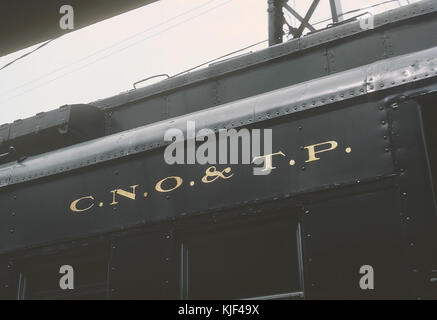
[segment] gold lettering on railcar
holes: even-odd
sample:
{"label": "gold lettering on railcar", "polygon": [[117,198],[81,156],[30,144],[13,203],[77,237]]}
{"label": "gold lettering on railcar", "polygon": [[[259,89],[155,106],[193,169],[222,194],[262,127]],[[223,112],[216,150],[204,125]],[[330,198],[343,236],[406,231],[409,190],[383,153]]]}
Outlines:
{"label": "gold lettering on railcar", "polygon": [[217,171],[217,169],[214,165],[205,170],[205,175],[202,179],[202,182],[207,184],[213,182],[218,179],[221,178],[226,180],[231,178],[234,174],[226,175],[224,174],[228,174],[233,170],[229,167],[228,167],[221,171]]}
{"label": "gold lettering on railcar", "polygon": [[129,187],[132,189],[132,192],[129,192],[122,189],[118,189],[114,190],[111,191],[113,197],[112,198],[112,203],[110,203],[111,206],[114,205],[118,204],[118,201],[116,201],[116,195],[118,195],[134,200],[136,199],[136,188],[140,185],[134,185]]}
{"label": "gold lettering on railcar", "polygon": [[[86,211],[90,209],[94,206],[94,200],[95,200],[93,196],[86,196],[81,198],[80,198],[72,202],[70,206],[70,210],[74,212],[82,212]],[[83,209],[78,209],[77,205],[83,200],[87,200],[85,199],[89,199],[93,201],[93,203],[87,207]]]}
{"label": "gold lettering on railcar", "polygon": [[[319,154],[330,151],[335,151],[340,144],[336,141],[333,140],[301,147],[302,152],[308,152],[308,160],[304,160],[307,163],[321,160]],[[254,163],[262,166],[254,169],[259,169],[261,175],[267,175],[273,170],[278,169],[273,163],[273,157],[278,156],[277,160],[288,156],[280,150],[279,152],[258,156],[253,158],[252,164]],[[214,166],[210,166],[205,170],[205,174],[201,179],[201,183],[208,184],[221,179],[227,180],[234,176],[231,166],[221,170]],[[72,201],[70,205],[70,211],[78,213],[85,212],[93,208],[97,204],[99,208],[103,207],[103,202],[97,202],[93,196],[89,195]],[[176,176],[169,176],[157,182],[155,186],[155,191],[162,193],[168,193],[182,187],[184,181],[182,177]],[[110,191],[112,198],[111,206],[118,204],[118,197],[123,197],[132,200],[137,200],[136,195],[138,184],[129,187],[129,191],[120,188]],[[294,159],[286,159],[288,164],[292,167],[297,163]],[[347,155],[352,154],[352,148],[348,145],[344,150]],[[149,193],[142,191],[145,198],[149,196]],[[189,185],[194,188],[195,182],[190,181]]]}
{"label": "gold lettering on railcar", "polygon": [[[336,141],[328,141],[326,142],[320,143],[304,147],[308,152],[309,158],[306,162],[306,163],[320,160],[321,159],[316,157],[317,154],[329,151],[331,151],[337,148],[338,144]],[[325,149],[321,149],[317,151],[316,152],[316,147],[323,146],[325,145],[329,145],[330,147]]]}
{"label": "gold lettering on railcar", "polygon": [[[163,179],[158,182],[155,187],[156,191],[163,193],[171,192],[172,191],[178,188],[182,185],[183,181],[182,177],[172,176]],[[163,189],[162,185],[163,185],[164,182],[169,180],[172,179],[176,182],[176,183],[174,187],[169,189]]]}
{"label": "gold lettering on railcar", "polygon": [[273,156],[278,155],[280,155],[284,157],[287,156],[281,151],[279,151],[279,152],[271,154],[264,155],[262,156],[258,156],[254,158],[253,157],[252,163],[256,163],[259,160],[264,160],[260,162],[265,164],[262,170],[261,171],[265,172],[269,172],[277,168],[273,166],[273,162],[272,160]]}

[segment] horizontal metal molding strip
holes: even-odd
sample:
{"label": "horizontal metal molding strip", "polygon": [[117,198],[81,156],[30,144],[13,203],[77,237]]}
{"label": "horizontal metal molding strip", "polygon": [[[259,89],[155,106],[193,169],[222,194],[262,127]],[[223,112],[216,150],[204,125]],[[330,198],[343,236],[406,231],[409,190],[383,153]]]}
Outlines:
{"label": "horizontal metal molding strip", "polygon": [[315,47],[319,45],[377,29],[386,25],[436,12],[437,10],[437,0],[422,0],[422,1],[391,10],[375,15],[374,20],[374,29],[364,30],[360,27],[359,21],[354,21],[338,26],[319,31],[315,33],[261,50],[257,52],[215,63],[204,69],[188,73],[184,75],[171,79],[162,81],[144,88],[129,91],[107,98],[93,102],[90,104],[107,109],[113,109],[131,102],[140,100],[171,90],[189,85],[240,70],[255,65]]}
{"label": "horizontal metal molding strip", "polygon": [[196,121],[196,129],[208,128],[214,130],[237,128],[302,111],[331,104],[425,79],[434,79],[437,75],[437,46],[429,49],[380,61],[369,65],[349,70],[273,91],[211,108],[104,137],[29,158],[22,162],[8,163],[0,166],[0,187],[11,185],[89,166],[164,146],[164,133],[170,128],[178,128],[185,132],[187,121]]}

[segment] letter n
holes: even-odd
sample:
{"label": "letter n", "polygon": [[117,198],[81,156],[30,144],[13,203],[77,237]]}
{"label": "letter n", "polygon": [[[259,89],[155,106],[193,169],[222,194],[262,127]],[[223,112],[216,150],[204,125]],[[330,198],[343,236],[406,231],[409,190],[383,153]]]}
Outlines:
{"label": "letter n", "polygon": [[116,195],[119,195],[128,198],[132,200],[135,200],[136,196],[136,188],[140,185],[129,186],[133,190],[130,192],[126,191],[122,189],[116,189],[111,191],[111,192],[113,196],[112,201],[113,202],[109,204],[112,205],[118,204],[118,201],[116,201]]}

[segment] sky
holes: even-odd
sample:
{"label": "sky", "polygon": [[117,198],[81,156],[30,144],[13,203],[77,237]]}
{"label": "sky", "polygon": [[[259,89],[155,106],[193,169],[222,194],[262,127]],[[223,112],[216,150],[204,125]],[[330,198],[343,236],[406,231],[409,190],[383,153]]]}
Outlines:
{"label": "sky", "polygon": [[[66,104],[87,103],[133,89],[133,82],[158,74],[166,74],[173,75],[205,62],[239,49],[267,39],[267,0],[161,0],[152,4],[126,13],[65,35],[23,59],[0,71],[0,124],[32,116],[39,112],[52,110]],[[343,12],[383,2],[383,0],[342,0]],[[311,21],[314,23],[330,17],[329,0],[322,0]],[[290,0],[289,4],[304,17],[311,0]],[[420,0],[400,0],[376,7],[375,13]],[[37,45],[0,58],[0,67],[38,46]],[[265,42],[240,53],[262,49],[268,46]],[[296,26],[297,21],[288,14],[287,19]],[[158,78],[139,85],[143,86],[161,80]],[[322,29],[330,21],[315,25]]]}

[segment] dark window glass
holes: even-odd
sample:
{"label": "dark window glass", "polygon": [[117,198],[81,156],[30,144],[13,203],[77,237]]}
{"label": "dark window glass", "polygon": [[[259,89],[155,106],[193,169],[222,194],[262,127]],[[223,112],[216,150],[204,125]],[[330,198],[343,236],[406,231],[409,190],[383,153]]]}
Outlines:
{"label": "dark window glass", "polygon": [[184,243],[183,256],[183,266],[185,277],[185,298],[194,299],[242,299],[301,291],[299,271],[297,228],[297,219],[290,213],[268,221],[264,220],[254,221],[247,223],[232,224],[196,233],[188,237]]}
{"label": "dark window glass", "polygon": [[[23,291],[23,299],[36,299],[40,300],[51,299],[105,299],[107,286],[108,250],[107,246],[92,246],[83,248],[76,248],[49,255],[41,255],[35,258],[28,259],[21,263],[22,274],[20,286]],[[64,265],[70,265],[74,271],[74,289],[61,290],[59,282],[63,274],[60,274],[60,268]]]}

